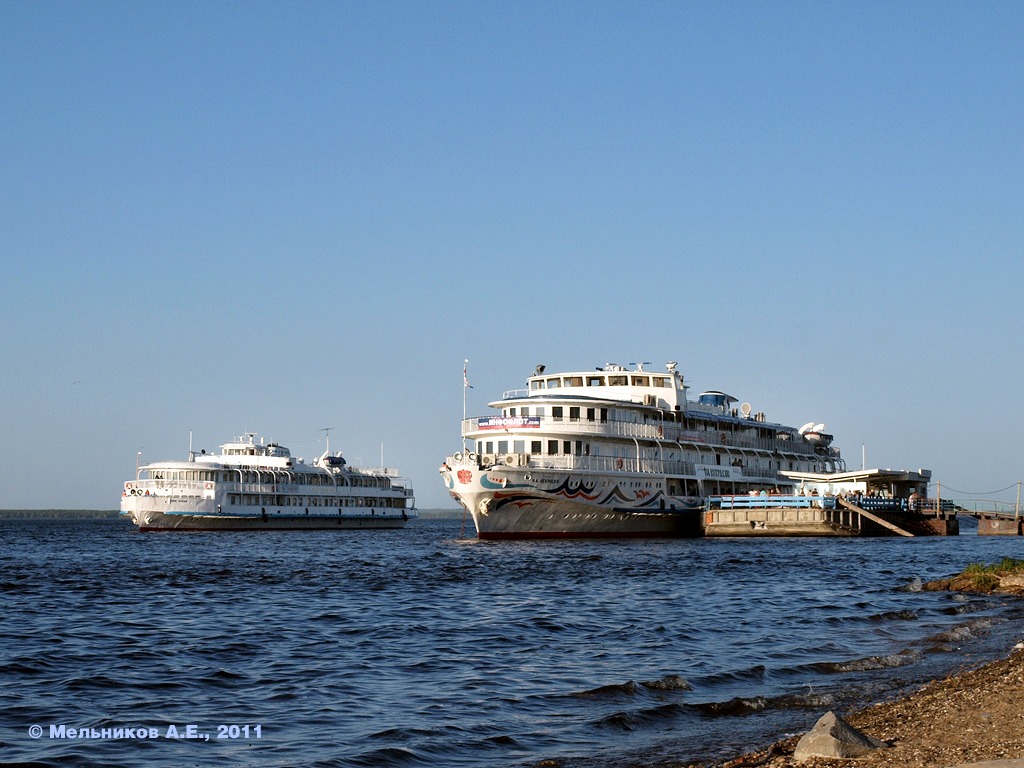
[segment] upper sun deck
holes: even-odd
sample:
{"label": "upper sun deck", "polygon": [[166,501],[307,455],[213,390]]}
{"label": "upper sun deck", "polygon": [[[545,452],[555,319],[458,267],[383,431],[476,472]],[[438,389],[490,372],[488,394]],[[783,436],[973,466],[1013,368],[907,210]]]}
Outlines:
{"label": "upper sun deck", "polygon": [[537,366],[537,373],[527,379],[527,390],[516,390],[504,393],[503,400],[526,398],[579,398],[642,404],[670,410],[685,407],[686,402],[683,376],[675,369],[675,363],[666,364],[667,372],[651,372],[643,370],[643,364],[638,364],[634,371],[616,364],[610,364],[591,371],[544,374],[544,366]]}
{"label": "upper sun deck", "polygon": [[512,416],[518,406],[528,407],[541,401],[563,401],[599,404],[624,405],[642,411],[668,412],[717,423],[728,423],[774,429],[790,440],[798,437],[795,428],[768,421],[763,412],[753,413],[750,404],[744,403],[737,408],[738,398],[717,390],[704,391],[694,400],[687,400],[688,386],[674,361],[665,364],[665,372],[643,370],[647,363],[635,364],[632,370],[613,363],[588,371],[546,373],[543,365],[538,365],[535,374],[527,379],[528,389],[505,391],[501,400],[490,402],[489,406]]}
{"label": "upper sun deck", "polygon": [[197,457],[197,460],[213,461],[228,466],[242,466],[257,465],[269,467],[290,468],[303,462],[293,458],[289,449],[274,442],[267,443],[261,438],[257,443],[255,433],[247,433],[233,441],[220,445],[221,451],[218,455]]}

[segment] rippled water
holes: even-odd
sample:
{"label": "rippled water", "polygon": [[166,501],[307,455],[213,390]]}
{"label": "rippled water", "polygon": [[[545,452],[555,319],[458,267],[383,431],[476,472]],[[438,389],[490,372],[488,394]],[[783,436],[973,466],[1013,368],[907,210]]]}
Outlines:
{"label": "rippled water", "polygon": [[[862,540],[723,540],[488,542],[460,538],[460,521],[420,521],[401,531],[361,531],[139,534],[123,521],[0,521],[0,661],[0,762],[63,765],[472,766],[525,766],[556,759],[564,766],[664,766],[720,758],[809,726],[826,709],[843,709],[1002,653],[1021,637],[1019,601],[914,591],[915,581],[957,573],[969,562],[1023,556],[1024,540],[992,537]],[[78,729],[154,728],[159,738],[51,738],[51,725]],[[217,739],[217,725],[250,725],[249,737]],[[172,723],[183,736],[189,723],[211,740],[165,738]],[[42,725],[43,737],[30,738],[31,725]]]}

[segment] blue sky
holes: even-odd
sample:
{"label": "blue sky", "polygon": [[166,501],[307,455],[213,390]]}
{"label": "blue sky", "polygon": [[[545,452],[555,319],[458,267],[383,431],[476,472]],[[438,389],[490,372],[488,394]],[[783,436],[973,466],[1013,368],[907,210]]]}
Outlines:
{"label": "blue sky", "polygon": [[114,508],[137,459],[184,458],[189,443],[211,450],[237,433],[259,431],[310,458],[323,451],[323,427],[352,462],[395,465],[414,481],[420,508],[451,506],[435,469],[460,443],[463,359],[470,359],[469,415],[483,415],[502,391],[521,387],[537,362],[551,370],[586,369],[609,362],[676,360],[695,389],[723,389],[782,423],[825,422],[852,466],[868,465],[931,469],[942,486],[977,494],[1022,480],[1020,393],[1024,220],[1024,6],[1018,3],[230,2],[0,2],[0,146],[4,155],[0,180],[0,508]]}

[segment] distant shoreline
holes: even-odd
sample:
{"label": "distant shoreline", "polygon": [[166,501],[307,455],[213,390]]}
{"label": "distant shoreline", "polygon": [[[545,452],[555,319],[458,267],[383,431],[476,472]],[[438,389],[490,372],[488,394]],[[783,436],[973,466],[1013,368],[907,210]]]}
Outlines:
{"label": "distant shoreline", "polygon": [[0,519],[117,519],[120,515],[119,511],[115,510],[62,509],[0,509]]}

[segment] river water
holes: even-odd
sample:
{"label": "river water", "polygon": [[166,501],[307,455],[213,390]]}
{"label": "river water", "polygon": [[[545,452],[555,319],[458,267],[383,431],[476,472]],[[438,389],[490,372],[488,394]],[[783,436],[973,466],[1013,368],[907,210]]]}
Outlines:
{"label": "river water", "polygon": [[957,573],[969,563],[1024,556],[1024,539],[963,535],[951,538],[481,542],[462,535],[461,521],[417,520],[403,531],[360,531],[140,534],[122,520],[0,521],[0,763],[45,765],[426,766],[497,768],[555,760],[562,767],[665,767],[722,759],[809,727],[827,709],[841,712],[1004,653],[1021,638],[1024,607],[1018,600],[918,591],[919,581]]}

